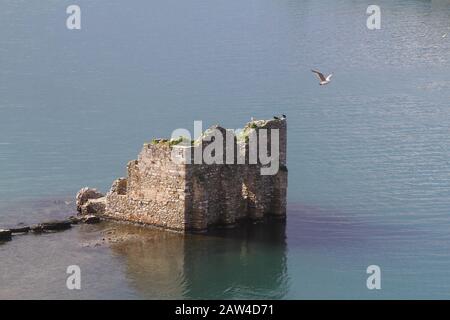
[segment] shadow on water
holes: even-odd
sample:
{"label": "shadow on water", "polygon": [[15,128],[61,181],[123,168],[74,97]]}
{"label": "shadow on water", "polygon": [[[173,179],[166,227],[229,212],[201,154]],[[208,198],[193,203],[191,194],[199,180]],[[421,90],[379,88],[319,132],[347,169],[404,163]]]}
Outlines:
{"label": "shadow on water", "polygon": [[304,205],[296,203],[291,203],[288,207],[288,215],[286,235],[288,244],[290,249],[297,248],[316,248],[320,247],[333,248],[366,247],[371,244],[378,243],[383,244],[388,241],[394,243],[417,241],[423,241],[433,239],[448,239],[446,228],[431,228],[430,224],[435,223],[432,217],[428,217],[429,223],[422,221],[414,221],[414,217],[392,214],[381,219],[378,218],[377,214],[359,214],[356,212],[350,212],[326,209],[318,207]]}
{"label": "shadow on water", "polygon": [[114,253],[125,259],[127,277],[144,298],[187,298],[197,299],[208,298],[212,299],[241,298],[283,298],[288,290],[285,224],[280,222],[252,224],[241,225],[234,229],[220,229],[201,235],[189,234],[185,235],[154,229],[146,229],[133,226],[121,226],[116,229],[117,235],[138,234],[140,236],[113,244],[111,248]]}

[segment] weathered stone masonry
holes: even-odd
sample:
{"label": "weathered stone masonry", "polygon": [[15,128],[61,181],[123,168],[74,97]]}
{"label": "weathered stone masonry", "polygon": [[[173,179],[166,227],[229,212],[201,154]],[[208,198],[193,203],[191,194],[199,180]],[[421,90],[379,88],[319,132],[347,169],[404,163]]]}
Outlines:
{"label": "weathered stone masonry", "polygon": [[[172,159],[172,148],[178,148],[181,155],[191,153],[192,159],[197,147],[203,149],[212,142],[205,138],[210,130],[206,131],[200,142],[187,147],[174,146],[168,140],[157,140],[144,146],[137,159],[129,162],[127,168],[127,177],[116,180],[104,198],[91,189],[82,189],[77,196],[78,209],[83,214],[96,214],[109,218],[153,225],[181,231],[198,230],[205,230],[212,225],[232,225],[242,219],[258,220],[271,216],[283,219],[286,215],[287,170],[286,163],[287,128],[285,119],[251,121],[246,125],[242,134],[234,137],[233,159],[236,159],[238,151],[245,155],[245,164],[207,164],[176,163]],[[274,175],[261,175],[261,163],[248,164],[249,151],[248,134],[255,134],[259,138],[260,129],[279,129],[279,171]],[[226,133],[226,129],[216,126],[214,128]],[[268,148],[270,153],[270,130],[269,131]],[[224,163],[227,155],[224,150]],[[90,192],[92,196],[84,195]]]}

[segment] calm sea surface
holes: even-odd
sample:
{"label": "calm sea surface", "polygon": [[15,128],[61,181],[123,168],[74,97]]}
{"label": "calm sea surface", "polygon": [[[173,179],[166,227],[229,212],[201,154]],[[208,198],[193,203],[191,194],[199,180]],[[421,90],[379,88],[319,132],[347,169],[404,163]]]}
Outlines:
{"label": "calm sea surface", "polygon": [[[106,192],[114,178],[125,175],[126,162],[135,158],[143,143],[155,137],[169,136],[175,128],[193,129],[193,120],[203,120],[205,128],[216,123],[238,129],[252,117],[265,119],[284,112],[288,119],[289,210],[287,224],[253,225],[201,235],[185,235],[106,222],[98,225],[82,225],[63,233],[19,236],[0,246],[0,298],[301,298],[450,298],[450,3],[446,1],[381,1],[382,29],[371,31],[366,28],[366,10],[371,1],[229,0],[77,1],[82,11],[82,30],[66,30],[66,7],[74,1],[40,1],[0,0],[0,226],[37,222],[74,213],[73,195],[84,185],[95,186]],[[66,290],[67,265],[79,265],[82,272],[82,291]],[[382,271],[382,290],[366,289],[366,266],[378,264]],[[334,73],[333,82],[324,87],[319,86],[310,68]],[[114,243],[101,242],[111,229],[116,236],[137,235]]]}

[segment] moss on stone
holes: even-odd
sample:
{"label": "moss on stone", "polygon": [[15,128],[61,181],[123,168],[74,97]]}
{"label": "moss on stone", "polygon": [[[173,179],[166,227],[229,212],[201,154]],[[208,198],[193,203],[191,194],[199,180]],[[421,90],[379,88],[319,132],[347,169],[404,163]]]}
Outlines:
{"label": "moss on stone", "polygon": [[152,139],[150,143],[150,144],[155,145],[160,143],[161,139]]}
{"label": "moss on stone", "polygon": [[187,138],[183,136],[180,136],[180,137],[176,139],[171,139],[168,143],[170,147],[171,145],[171,147],[179,144],[183,142],[187,142],[191,143],[189,142],[192,141]]}

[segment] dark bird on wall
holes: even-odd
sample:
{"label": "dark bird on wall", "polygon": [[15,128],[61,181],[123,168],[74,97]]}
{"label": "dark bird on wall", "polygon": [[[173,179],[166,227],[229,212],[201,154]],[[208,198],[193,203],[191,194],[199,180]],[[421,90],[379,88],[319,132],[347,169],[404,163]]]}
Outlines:
{"label": "dark bird on wall", "polygon": [[286,115],[282,114],[282,119],[286,119]]}
{"label": "dark bird on wall", "polygon": [[320,72],[315,70],[310,70],[317,75],[320,81],[319,83],[320,85],[324,85],[328,84],[331,80],[331,76],[332,78],[333,74],[331,74],[326,77]]}
{"label": "dark bird on wall", "polygon": [[276,120],[279,120],[280,118],[276,116],[272,117]]}

